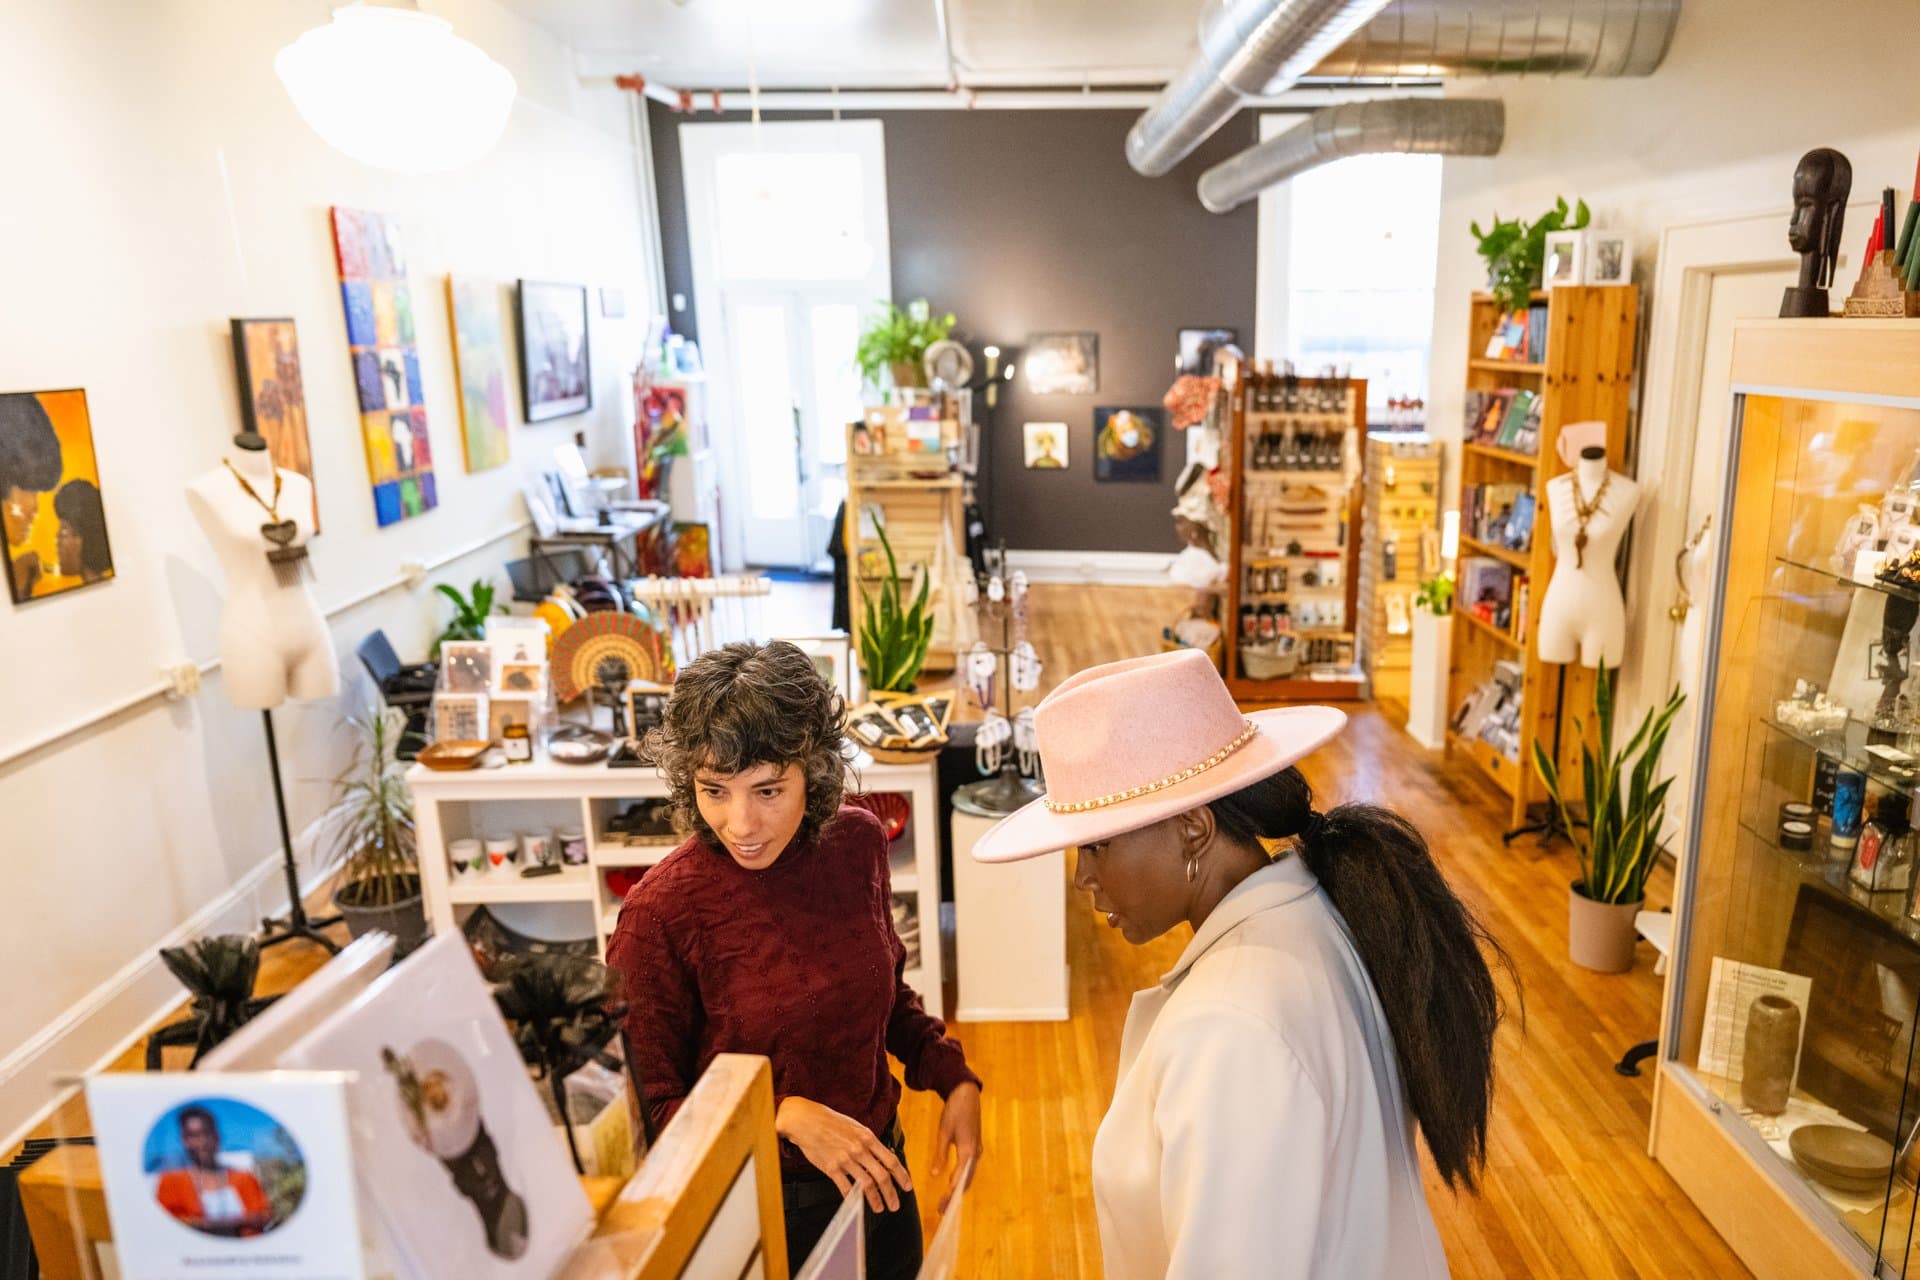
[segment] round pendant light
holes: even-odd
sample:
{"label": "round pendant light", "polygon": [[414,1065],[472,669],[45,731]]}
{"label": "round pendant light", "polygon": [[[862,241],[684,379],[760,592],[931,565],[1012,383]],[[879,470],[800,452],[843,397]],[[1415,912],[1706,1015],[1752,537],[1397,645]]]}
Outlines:
{"label": "round pendant light", "polygon": [[481,158],[502,135],[517,91],[514,76],[477,46],[455,35],[449,22],[417,10],[357,3],[334,10],[330,24],[309,30],[277,53],[273,64],[302,119],[332,147],[371,167],[408,174],[434,173],[461,167]]}

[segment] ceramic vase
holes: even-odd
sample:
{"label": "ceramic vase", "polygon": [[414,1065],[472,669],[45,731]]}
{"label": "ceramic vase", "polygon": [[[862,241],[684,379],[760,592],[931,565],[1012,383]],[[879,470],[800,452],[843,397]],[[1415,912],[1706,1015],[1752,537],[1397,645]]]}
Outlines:
{"label": "ceramic vase", "polygon": [[1574,883],[1569,891],[1569,954],[1574,963],[1595,971],[1613,973],[1630,971],[1634,965],[1636,933],[1635,918],[1645,902],[1615,903],[1598,902],[1584,896],[1580,884]]}
{"label": "ceramic vase", "polygon": [[1749,1010],[1745,1031],[1742,1064],[1741,1099],[1745,1108],[1762,1115],[1779,1115],[1786,1107],[1794,1074],[1800,1031],[1800,1011],[1794,1003],[1782,996],[1769,994],[1756,998]]}

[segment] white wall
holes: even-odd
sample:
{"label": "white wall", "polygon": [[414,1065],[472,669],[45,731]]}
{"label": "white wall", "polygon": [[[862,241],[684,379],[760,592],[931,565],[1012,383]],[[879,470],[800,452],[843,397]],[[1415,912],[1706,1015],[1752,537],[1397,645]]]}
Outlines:
{"label": "white wall", "polygon": [[[0,161],[7,176],[0,239],[7,246],[6,303],[0,310],[0,390],[87,389],[117,575],[111,582],[0,613],[0,755],[154,684],[163,666],[213,660],[223,581],[181,498],[184,484],[216,461],[240,422],[226,327],[229,316],[290,315],[297,319],[324,535],[312,546],[320,602],[332,615],[343,668],[353,671],[352,644],[382,625],[406,658],[420,658],[440,616],[435,596],[398,585],[403,563],[439,565],[427,579],[467,582],[520,552],[519,472],[583,428],[596,460],[616,460],[631,410],[627,384],[658,273],[646,254],[626,104],[613,92],[580,89],[566,47],[489,0],[431,0],[424,4],[513,70],[520,92],[505,139],[480,165],[452,175],[415,179],[378,174],[328,150],[298,119],[270,66],[275,51],[329,13],[320,0],[98,0],[82,4],[0,0]],[[216,670],[197,696],[175,705],[155,700],[0,767],[0,846],[7,878],[0,899],[0,1136],[26,1120],[52,1070],[83,1067],[157,1009],[173,990],[150,963],[155,946],[186,929],[242,927],[275,903],[275,832],[258,716],[229,706]],[[448,271],[510,281],[521,276],[623,287],[628,319],[592,318],[596,406],[590,414],[514,431],[515,464],[476,476],[464,472],[444,284]],[[328,230],[330,204],[381,210],[400,219],[406,241],[440,501],[438,510],[385,530],[376,529]],[[277,712],[295,831],[316,817],[341,762],[334,704]]]}
{"label": "white wall", "polygon": [[[1615,80],[1500,79],[1452,83],[1449,96],[1499,96],[1506,101],[1506,141],[1499,156],[1445,161],[1428,424],[1437,437],[1456,442],[1461,434],[1468,295],[1486,282],[1468,225],[1494,215],[1531,217],[1550,207],[1556,194],[1587,199],[1594,223],[1635,237],[1636,282],[1649,291],[1661,233],[1670,226],[1777,213],[1783,250],[1793,168],[1801,154],[1817,146],[1837,147],[1852,161],[1854,200],[1876,200],[1881,186],[1895,186],[1904,209],[1920,144],[1920,118],[1909,104],[1910,50],[1890,33],[1912,28],[1913,0],[1857,0],[1840,8],[1813,0],[1770,0],[1763,4],[1687,0],[1667,60],[1652,78]],[[1686,520],[1687,476],[1666,477],[1666,404],[1641,405],[1638,476],[1650,489],[1636,526],[1629,596],[1631,637],[1650,637],[1665,628],[1672,552],[1659,564],[1652,552],[1656,531],[1678,529]],[[1854,216],[1846,223],[1845,254],[1854,262],[1872,221]],[[1640,692],[1641,674],[1630,654],[1622,692],[1636,703],[1665,690]],[[1675,335],[1643,330],[1639,368],[1644,378],[1648,352]],[[1702,425],[1701,448],[1725,444]],[[1695,582],[1695,598],[1706,598],[1706,584]],[[1643,297],[1643,323],[1653,301]],[[1684,766],[1676,751],[1668,767]]]}

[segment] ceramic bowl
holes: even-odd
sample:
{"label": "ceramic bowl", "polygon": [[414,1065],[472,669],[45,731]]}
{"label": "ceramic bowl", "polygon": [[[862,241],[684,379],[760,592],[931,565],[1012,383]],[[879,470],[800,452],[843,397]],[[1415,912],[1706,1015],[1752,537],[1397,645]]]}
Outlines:
{"label": "ceramic bowl", "polygon": [[460,771],[474,768],[491,745],[484,741],[442,741],[436,742],[421,750],[416,757],[419,764],[438,771]]}
{"label": "ceramic bowl", "polygon": [[1789,1137],[1789,1148],[1796,1162],[1809,1177],[1836,1190],[1857,1193],[1868,1193],[1884,1190],[1894,1157],[1893,1148],[1888,1142],[1867,1132],[1839,1125],[1807,1125],[1794,1130]]}

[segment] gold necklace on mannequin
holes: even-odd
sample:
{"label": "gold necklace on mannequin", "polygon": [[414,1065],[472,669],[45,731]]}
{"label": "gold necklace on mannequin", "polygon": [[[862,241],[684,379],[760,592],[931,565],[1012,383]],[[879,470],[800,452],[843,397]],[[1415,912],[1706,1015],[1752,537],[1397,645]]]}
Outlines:
{"label": "gold necklace on mannequin", "polygon": [[1591,502],[1585,501],[1580,484],[1578,470],[1570,473],[1572,498],[1577,522],[1577,529],[1574,545],[1576,552],[1576,568],[1584,568],[1584,550],[1588,542],[1587,527],[1593,515],[1598,511],[1610,484],[1611,471],[1603,473],[1603,478]]}
{"label": "gold necklace on mannequin", "polygon": [[245,493],[268,514],[270,520],[259,527],[267,546],[266,557],[271,565],[277,582],[282,586],[297,586],[304,580],[303,567],[308,558],[308,549],[303,545],[291,545],[298,532],[296,522],[289,518],[282,518],[278,510],[284,477],[276,466],[273,471],[274,481],[271,501],[263,499],[246,478],[224,457],[223,464]]}

